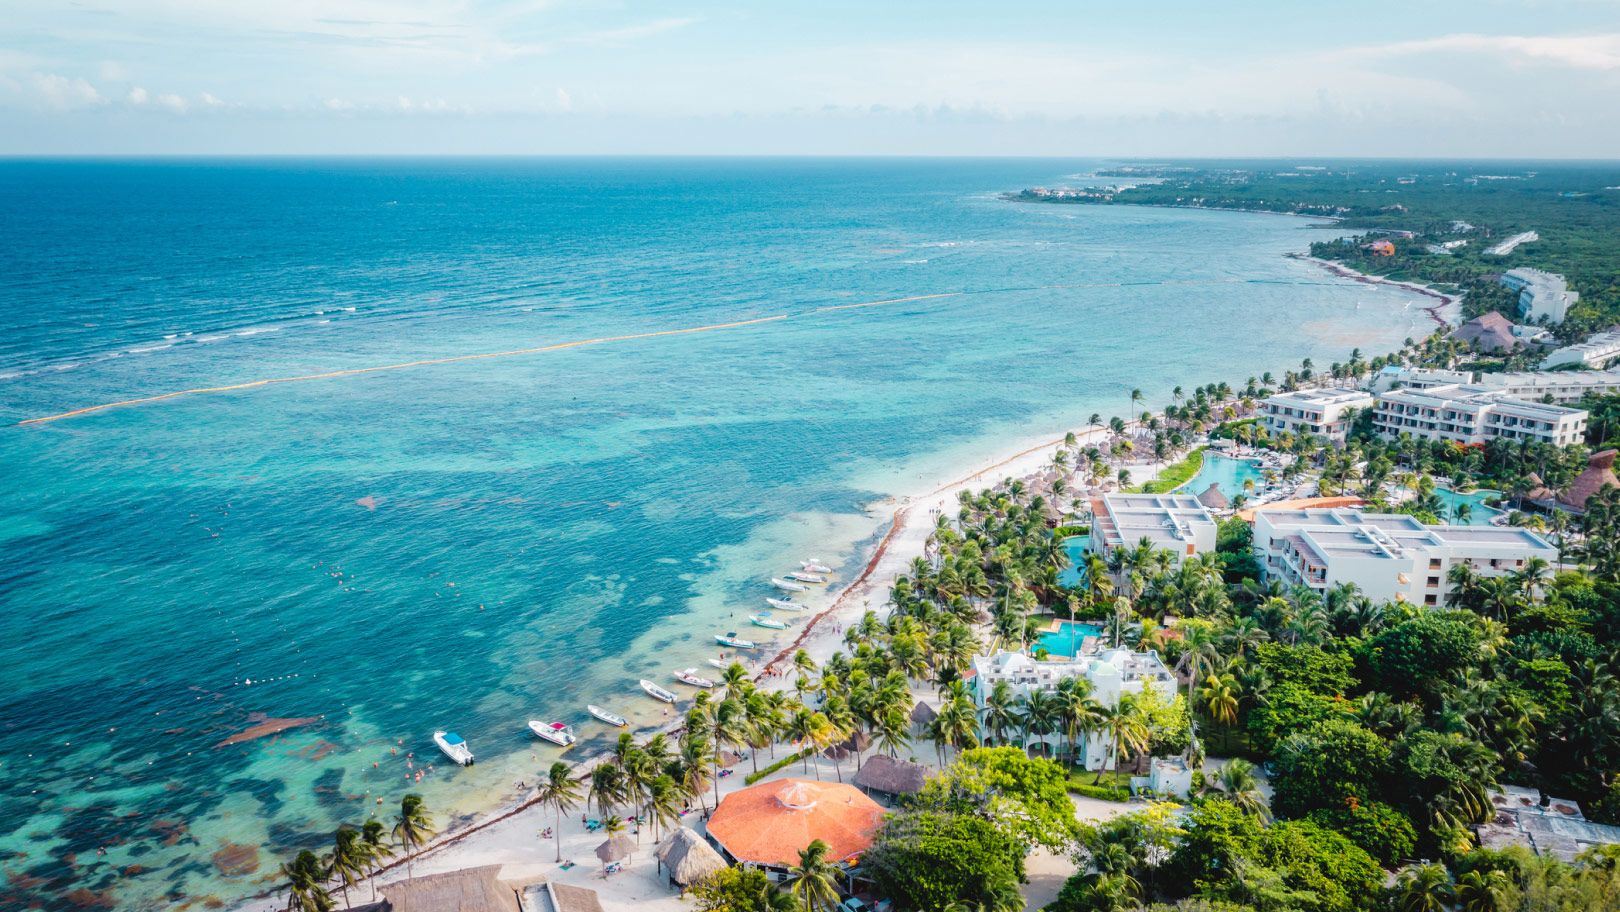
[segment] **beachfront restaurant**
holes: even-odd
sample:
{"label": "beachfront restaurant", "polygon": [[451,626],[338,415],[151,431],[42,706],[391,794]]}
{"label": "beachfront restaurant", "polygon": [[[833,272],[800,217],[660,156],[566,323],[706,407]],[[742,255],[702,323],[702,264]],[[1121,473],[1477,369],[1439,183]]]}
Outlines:
{"label": "beachfront restaurant", "polygon": [[799,861],[799,852],[818,839],[830,846],[829,859],[844,868],[846,887],[853,887],[849,873],[859,855],[869,847],[886,811],[853,785],[788,779],[754,785],[725,796],[707,823],[707,836],[731,864],[763,870],[772,881],[781,881]]}

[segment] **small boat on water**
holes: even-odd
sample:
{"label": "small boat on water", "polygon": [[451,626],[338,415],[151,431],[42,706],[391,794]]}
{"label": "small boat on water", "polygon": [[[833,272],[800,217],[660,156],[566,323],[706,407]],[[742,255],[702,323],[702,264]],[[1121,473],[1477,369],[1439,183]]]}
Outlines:
{"label": "small boat on water", "polygon": [[711,688],[715,686],[714,682],[698,675],[696,668],[689,668],[684,670],[674,672],[674,677],[681,682],[693,686],[703,688]]}
{"label": "small boat on water", "polygon": [[454,762],[461,766],[472,766],[475,759],[472,751],[463,738],[455,733],[441,730],[434,733],[433,740],[442,752]]}
{"label": "small boat on water", "polygon": [[628,726],[628,722],[625,718],[598,706],[594,705],[588,705],[587,709],[590,715],[608,724],[620,727]]}
{"label": "small boat on water", "polygon": [[832,568],[820,563],[815,558],[811,558],[800,562],[801,567],[805,572],[820,573],[830,573]]}
{"label": "small boat on water", "polygon": [[795,602],[790,598],[776,599],[778,598],[766,598],[765,600],[768,605],[777,609],[799,611],[806,610],[806,606],[800,603]]}
{"label": "small boat on water", "polygon": [[777,578],[770,578],[770,584],[776,588],[784,591],[793,592],[807,592],[808,588],[800,583],[785,579]]}
{"label": "small boat on water", "polygon": [[823,576],[806,572],[798,571],[794,571],[786,575],[789,579],[801,582],[814,583],[824,583],[828,580]]}
{"label": "small boat on water", "polygon": [[550,723],[530,720],[527,725],[533,733],[544,739],[563,746],[568,746],[576,742],[576,738],[571,727],[563,723],[557,722]]}
{"label": "small boat on water", "polygon": [[711,658],[707,662],[716,668],[724,670],[729,667],[729,663],[722,659],[717,659]]}
{"label": "small boat on water", "polygon": [[739,638],[735,632],[729,632],[723,635],[715,635],[716,641],[722,645],[742,649],[753,649],[757,647],[753,641]]}
{"label": "small boat on water", "polygon": [[677,698],[675,694],[650,681],[643,679],[639,681],[640,688],[650,696],[660,701],[673,704]]}
{"label": "small boat on water", "polygon": [[750,621],[757,626],[773,629],[786,629],[788,625],[781,621],[776,620],[767,616],[757,615],[750,615]]}

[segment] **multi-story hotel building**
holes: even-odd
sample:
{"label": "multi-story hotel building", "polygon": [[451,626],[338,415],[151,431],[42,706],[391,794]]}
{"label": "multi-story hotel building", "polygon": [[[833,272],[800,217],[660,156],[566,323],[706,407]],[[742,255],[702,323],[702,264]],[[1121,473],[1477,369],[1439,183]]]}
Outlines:
{"label": "multi-story hotel building", "polygon": [[1454,441],[1465,444],[1477,444],[1498,437],[1514,440],[1528,440],[1564,445],[1580,442],[1584,437],[1588,414],[1583,410],[1528,401],[1488,387],[1473,385],[1451,385],[1417,389],[1396,389],[1380,395],[1372,420],[1374,430],[1388,439],[1404,433],[1418,439]]}
{"label": "multi-story hotel building", "polygon": [[1352,417],[1346,412],[1371,408],[1374,404],[1373,396],[1358,389],[1303,389],[1273,395],[1260,402],[1258,408],[1261,420],[1274,435],[1284,432],[1324,437],[1335,443],[1343,443]]}

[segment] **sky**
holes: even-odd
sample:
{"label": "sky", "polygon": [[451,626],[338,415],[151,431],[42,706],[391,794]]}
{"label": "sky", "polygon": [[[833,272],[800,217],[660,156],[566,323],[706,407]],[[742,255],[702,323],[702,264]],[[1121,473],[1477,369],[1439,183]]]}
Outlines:
{"label": "sky", "polygon": [[1299,0],[1140,0],[1129,2],[750,0],[79,0],[4,0],[0,17],[0,155],[401,154],[720,154],[1614,158],[1620,151],[1620,0],[1407,0],[1403,3],[1308,4]]}

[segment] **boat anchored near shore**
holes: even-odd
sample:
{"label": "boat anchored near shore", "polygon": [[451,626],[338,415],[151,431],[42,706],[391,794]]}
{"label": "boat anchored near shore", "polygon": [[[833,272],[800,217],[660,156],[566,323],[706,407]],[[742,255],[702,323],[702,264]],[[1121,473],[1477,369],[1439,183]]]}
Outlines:
{"label": "boat anchored near shore", "polygon": [[802,611],[807,610],[807,606],[801,603],[795,602],[790,598],[776,599],[778,598],[767,598],[765,600],[768,605],[773,608],[784,610]]}
{"label": "boat anchored near shore", "polygon": [[800,571],[795,571],[787,574],[788,579],[808,583],[815,583],[819,584],[828,582],[826,577],[811,573]]}
{"label": "boat anchored near shore", "polygon": [[675,694],[648,680],[643,679],[639,681],[640,688],[650,696],[660,701],[672,704],[676,702],[677,698]]}
{"label": "boat anchored near shore", "polygon": [[680,682],[693,686],[707,689],[715,686],[714,682],[698,675],[696,667],[674,672],[673,676]]}
{"label": "boat anchored near shore", "polygon": [[715,636],[716,641],[722,645],[742,649],[752,649],[756,648],[756,644],[750,640],[739,638],[736,632],[729,632],[725,634]]}
{"label": "boat anchored near shore", "polygon": [[788,625],[781,621],[776,620],[767,616],[757,615],[750,615],[750,621],[757,626],[773,629],[786,629]]}
{"label": "boat anchored near shore", "polygon": [[804,571],[814,573],[831,573],[831,568],[819,562],[814,557],[800,562],[800,566]]}
{"label": "boat anchored near shore", "polygon": [[455,733],[441,730],[434,733],[433,740],[442,752],[454,762],[463,767],[474,765],[475,760],[474,755],[470,748],[462,737]]}
{"label": "boat anchored near shore", "polygon": [[527,725],[533,733],[544,739],[566,747],[575,743],[576,738],[571,727],[563,723],[557,722],[550,723],[530,720]]}
{"label": "boat anchored near shore", "polygon": [[807,592],[809,588],[802,584],[787,579],[775,578],[770,578],[770,584],[776,588],[784,591],[793,592]]}
{"label": "boat anchored near shore", "polygon": [[594,705],[588,705],[587,708],[588,713],[599,720],[614,726],[625,727],[629,724],[625,718],[598,706]]}

